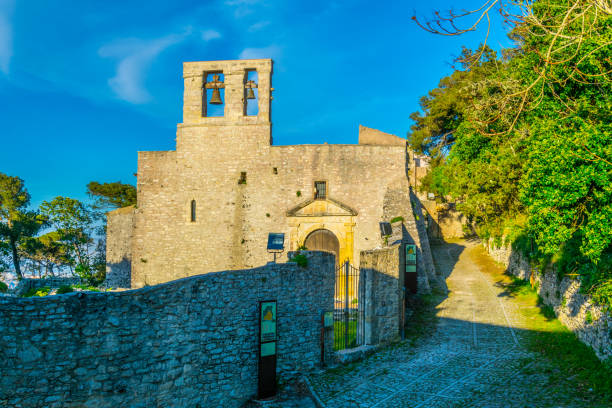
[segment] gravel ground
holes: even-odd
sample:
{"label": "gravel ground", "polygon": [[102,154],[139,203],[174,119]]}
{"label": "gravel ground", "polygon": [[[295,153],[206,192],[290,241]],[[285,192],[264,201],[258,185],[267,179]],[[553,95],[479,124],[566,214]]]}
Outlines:
{"label": "gravel ground", "polygon": [[[389,347],[358,363],[320,373],[309,378],[317,395],[327,407],[425,407],[429,408],[448,407],[481,407],[500,408],[523,407],[612,407],[611,401],[600,401],[583,390],[578,390],[569,378],[560,382],[559,368],[538,354],[529,351],[525,345],[525,339],[534,324],[524,313],[520,313],[521,308],[535,307],[518,302],[513,296],[508,296],[497,282],[496,276],[483,269],[475,260],[479,253],[478,242],[462,241],[457,243],[432,246],[438,272],[445,278],[449,293],[438,297],[440,302],[436,307],[437,323],[433,335],[425,336],[416,342],[405,341]],[[282,407],[313,406],[288,403]]]}

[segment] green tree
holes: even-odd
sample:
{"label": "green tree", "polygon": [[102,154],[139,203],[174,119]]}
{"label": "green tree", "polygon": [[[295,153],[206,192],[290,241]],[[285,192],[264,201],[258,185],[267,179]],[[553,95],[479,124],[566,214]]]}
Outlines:
{"label": "green tree", "polygon": [[45,222],[45,218],[36,212],[27,209],[30,200],[30,196],[25,187],[23,180],[19,178],[0,173],[0,238],[4,251],[8,251],[12,260],[13,266],[18,279],[23,279],[20,262],[21,257],[18,248],[20,244],[25,238],[33,236],[41,229]]}
{"label": "green tree", "polygon": [[50,224],[57,234],[60,242],[67,246],[70,250],[71,257],[75,260],[75,272],[81,277],[87,279],[91,278],[91,268],[93,253],[96,214],[92,211],[83,203],[78,200],[66,197],[59,196],[50,201],[44,201],[40,207],[41,211],[48,219]]}
{"label": "green tree", "polygon": [[74,264],[71,254],[70,247],[60,239],[63,238],[58,231],[51,231],[40,236],[34,237],[29,237],[25,239],[21,247],[25,257],[45,267],[45,275],[54,275],[54,267],[58,267]]}
{"label": "green tree", "polygon": [[[435,123],[439,114],[443,123],[452,123],[454,142],[448,154],[425,180],[431,188],[444,191],[460,202],[458,207],[478,224],[481,236],[512,235],[521,248],[529,248],[529,255],[545,263],[552,258],[558,263],[560,272],[579,274],[586,284],[583,288],[592,288],[596,300],[612,303],[612,9],[605,2],[567,1],[560,0],[516,2],[527,11],[512,21],[514,25],[509,35],[515,40],[515,48],[504,51],[504,60],[466,86],[464,96],[470,102],[462,105],[462,114],[453,122],[444,122],[445,110],[425,109],[421,123]],[[431,94],[433,97],[428,106],[448,106],[445,92]],[[480,64],[471,63],[468,69],[479,69]],[[505,7],[500,0],[489,3]],[[436,147],[436,137],[430,139]],[[486,14],[490,8],[479,11]]]}
{"label": "green tree", "polygon": [[98,209],[105,209],[120,208],[136,204],[136,198],[137,194],[136,189],[133,185],[121,183],[122,182],[102,183],[93,181],[87,184],[87,192],[95,201],[94,207]]}

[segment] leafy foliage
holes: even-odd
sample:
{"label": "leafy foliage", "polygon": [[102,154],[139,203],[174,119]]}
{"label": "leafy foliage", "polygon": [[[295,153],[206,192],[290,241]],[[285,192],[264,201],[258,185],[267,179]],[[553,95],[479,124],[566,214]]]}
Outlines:
{"label": "leafy foliage", "polygon": [[[433,170],[423,179],[423,188],[447,199],[457,200],[457,206],[475,226],[481,238],[497,237],[500,245],[502,236],[537,263],[557,262],[559,271],[570,276],[579,276],[596,301],[612,305],[612,137],[612,45],[612,13],[602,13],[588,2],[567,3],[560,0],[538,1],[526,4],[531,14],[516,21],[510,36],[515,42],[515,48],[503,51],[501,59],[485,47],[473,52],[464,50],[461,58],[462,68],[443,80],[422,102],[422,113],[411,115],[415,122],[410,139],[413,149],[432,155]],[[442,135],[452,134],[451,144]]]}
{"label": "leafy foliage", "polygon": [[297,263],[297,265],[304,268],[307,267],[308,263],[308,259],[305,254],[297,253],[290,259],[289,258],[289,262],[293,262]]}
{"label": "leafy foliage", "polygon": [[136,205],[137,192],[135,187],[132,185],[119,182],[103,183],[93,181],[87,184],[87,193],[95,200],[94,207],[98,209],[105,209],[120,208],[133,205]]}
{"label": "leafy foliage", "polygon": [[42,297],[46,296],[50,293],[51,289],[50,287],[46,286],[43,287],[30,289],[21,295],[21,297]]}
{"label": "leafy foliage", "polygon": [[23,181],[19,178],[0,173],[0,255],[4,256],[8,253],[11,257],[15,272],[20,280],[23,277],[20,264],[21,258],[18,249],[23,240],[36,234],[46,222],[45,218],[35,211],[31,211],[27,209],[30,200],[30,196],[26,189]]}
{"label": "leafy foliage", "polygon": [[8,287],[7,284],[1,281],[0,282],[0,293],[6,293],[8,291]]}
{"label": "leafy foliage", "polygon": [[63,294],[70,293],[74,291],[72,287],[68,285],[62,285],[57,289],[56,294]]}

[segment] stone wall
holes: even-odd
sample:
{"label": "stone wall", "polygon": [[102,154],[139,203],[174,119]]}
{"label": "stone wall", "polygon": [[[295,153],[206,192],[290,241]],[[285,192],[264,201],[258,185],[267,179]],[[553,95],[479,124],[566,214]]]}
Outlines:
{"label": "stone wall", "polygon": [[127,207],[118,209],[108,213],[107,216],[106,271],[106,277],[105,286],[113,288],[131,288],[132,244],[134,215],[135,209],[133,205]]}
{"label": "stone wall", "polygon": [[365,341],[367,345],[372,345],[389,342],[399,338],[403,329],[404,303],[404,281],[403,277],[404,253],[402,244],[397,244],[390,247],[361,252],[361,275],[365,282]]}
{"label": "stone wall", "polygon": [[20,281],[17,285],[11,292],[17,295],[20,295],[25,293],[32,289],[35,289],[44,287],[48,287],[52,289],[55,289],[60,287],[66,285],[66,286],[77,285],[81,283],[81,279],[77,277],[47,277],[45,278],[25,278]]}
{"label": "stone wall", "polygon": [[446,203],[442,204],[432,200],[420,200],[429,218],[429,223],[427,230],[428,234],[431,239],[444,239],[459,238],[464,236],[464,226],[468,223],[466,218],[461,212],[457,211],[454,203]]}
{"label": "stone wall", "polygon": [[320,359],[320,312],[333,309],[335,259],[329,253],[309,252],[307,268],[302,268],[293,263],[271,264],[256,269],[211,273],[130,291],[98,293],[76,293],[38,298],[0,298],[0,358],[2,362],[0,381],[0,407],[177,407],[238,407],[257,393],[258,301],[276,299],[278,303],[278,374],[285,380],[317,367]]}
{"label": "stone wall", "polygon": [[525,256],[508,246],[495,247],[491,238],[484,246],[492,257],[498,262],[506,266],[509,273],[524,280],[529,280],[540,296],[545,304],[553,308],[558,319],[583,342],[592,347],[599,358],[603,360],[612,357],[612,316],[602,306],[594,304],[589,296],[580,292],[581,281],[566,276],[559,279],[555,265],[549,265],[542,273],[535,267],[531,266]]}

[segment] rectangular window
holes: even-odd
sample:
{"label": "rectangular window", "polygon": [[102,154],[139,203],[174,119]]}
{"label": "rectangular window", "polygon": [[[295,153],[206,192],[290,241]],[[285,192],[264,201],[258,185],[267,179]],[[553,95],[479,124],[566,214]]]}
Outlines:
{"label": "rectangular window", "polygon": [[239,182],[238,180],[238,184],[246,184],[247,182],[247,173],[245,172],[241,172]]}
{"label": "rectangular window", "polygon": [[327,192],[326,189],[326,182],[324,181],[316,181],[315,184],[315,199],[326,199]]}

